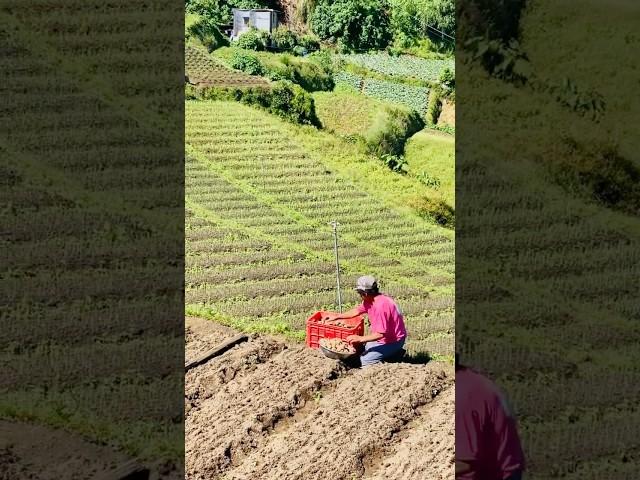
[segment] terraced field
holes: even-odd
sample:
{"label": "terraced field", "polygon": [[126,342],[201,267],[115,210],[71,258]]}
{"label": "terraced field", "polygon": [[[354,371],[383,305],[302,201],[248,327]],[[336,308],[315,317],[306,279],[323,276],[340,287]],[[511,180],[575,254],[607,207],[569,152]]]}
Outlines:
{"label": "terraced field", "polygon": [[236,103],[208,102],[187,102],[186,224],[186,300],[188,311],[195,314],[213,316],[226,323],[250,331],[282,332],[301,339],[306,318],[320,308],[337,309],[332,234],[328,221],[339,220],[341,267],[345,302],[353,305],[357,297],[350,287],[358,276],[369,271],[381,279],[383,289],[397,298],[406,313],[409,331],[408,350],[412,353],[451,356],[453,352],[453,242],[441,229],[416,217],[407,215],[385,205],[330,169],[291,140],[279,119]]}
{"label": "terraced field", "polygon": [[[344,478],[421,480],[425,478],[446,479],[453,476],[454,421],[453,410],[453,368],[439,363],[424,365],[400,364],[377,365],[364,370],[346,370],[344,366],[300,345],[289,346],[263,336],[254,335],[250,340],[200,366],[188,371],[186,379],[186,478],[197,480],[216,478],[235,480],[286,478],[291,479],[335,480]],[[188,350],[194,356],[230,335],[229,331],[205,320],[187,317]],[[212,343],[202,342],[207,337]]]}
{"label": "terraced field", "polygon": [[185,70],[190,83],[202,86],[229,87],[245,87],[260,86],[267,87],[271,84],[263,77],[249,75],[239,71],[228,68],[211,56],[205,50],[188,44],[185,48]]}

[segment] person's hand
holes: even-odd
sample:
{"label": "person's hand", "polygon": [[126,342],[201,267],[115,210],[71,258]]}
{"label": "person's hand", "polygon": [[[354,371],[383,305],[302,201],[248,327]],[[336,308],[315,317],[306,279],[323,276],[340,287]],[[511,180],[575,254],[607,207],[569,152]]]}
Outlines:
{"label": "person's hand", "polygon": [[335,312],[324,312],[322,318],[321,316],[321,321],[330,322],[336,321],[337,313]]}
{"label": "person's hand", "polygon": [[350,343],[357,343],[362,342],[362,337],[357,335],[348,335],[345,340]]}

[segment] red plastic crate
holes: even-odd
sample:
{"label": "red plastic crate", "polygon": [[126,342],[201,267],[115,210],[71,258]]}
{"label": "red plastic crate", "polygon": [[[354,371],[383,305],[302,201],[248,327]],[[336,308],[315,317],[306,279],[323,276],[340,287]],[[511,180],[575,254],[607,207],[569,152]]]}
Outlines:
{"label": "red plastic crate", "polygon": [[332,316],[330,312],[319,311],[315,313],[307,319],[306,328],[306,345],[312,348],[319,348],[319,340],[323,338],[336,338],[345,339],[350,335],[364,335],[364,313],[358,316],[353,318],[342,320],[352,327],[342,327],[335,325],[321,324],[317,322],[324,316]]}

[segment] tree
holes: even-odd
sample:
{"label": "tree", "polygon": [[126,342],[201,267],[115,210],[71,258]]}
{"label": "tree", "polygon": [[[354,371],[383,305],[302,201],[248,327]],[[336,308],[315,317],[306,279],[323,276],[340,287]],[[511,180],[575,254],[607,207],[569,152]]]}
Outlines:
{"label": "tree", "polygon": [[413,44],[417,40],[427,36],[427,26],[433,27],[451,36],[455,36],[456,23],[455,12],[455,0],[390,0],[391,14],[391,25],[395,42],[399,46],[407,46]]}
{"label": "tree", "polygon": [[337,0],[333,2],[326,0],[316,6],[311,19],[311,27],[314,33],[321,39],[333,43],[337,43],[342,51],[378,49],[385,49],[391,39],[390,26],[390,18],[386,2],[382,0]]}

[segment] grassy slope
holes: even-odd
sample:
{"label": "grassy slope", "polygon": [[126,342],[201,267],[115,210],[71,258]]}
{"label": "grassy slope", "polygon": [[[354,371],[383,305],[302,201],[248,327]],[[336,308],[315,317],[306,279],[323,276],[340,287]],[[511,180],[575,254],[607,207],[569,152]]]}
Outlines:
{"label": "grassy slope", "polygon": [[344,90],[331,92],[317,92],[313,93],[317,114],[325,130],[340,135],[363,135],[373,122],[377,113],[383,109],[384,102],[352,92]]}
{"label": "grassy slope", "polygon": [[455,142],[452,136],[435,131],[424,130],[415,134],[407,143],[405,150],[405,155],[408,161],[409,175],[414,176],[424,172],[440,180],[440,187],[433,192],[440,194],[450,206],[455,207]]}

